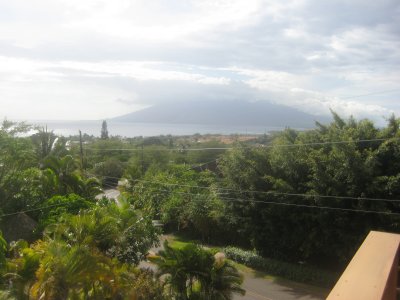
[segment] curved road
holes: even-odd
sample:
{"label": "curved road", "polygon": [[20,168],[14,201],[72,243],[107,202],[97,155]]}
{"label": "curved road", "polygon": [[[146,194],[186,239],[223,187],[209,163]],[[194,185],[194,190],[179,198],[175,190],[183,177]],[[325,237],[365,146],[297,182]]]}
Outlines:
{"label": "curved road", "polygon": [[235,295],[233,299],[236,300],[292,300],[298,299],[305,300],[323,300],[325,295],[324,291],[318,291],[313,287],[292,282],[286,281],[275,280],[262,277],[258,277],[254,274],[246,272],[242,272],[244,276],[244,280],[242,287],[246,290],[246,294],[243,296],[239,295]]}
{"label": "curved road", "polygon": [[[303,300],[321,300],[325,298],[328,292],[324,290],[306,285],[284,280],[266,278],[265,275],[246,267],[240,272],[244,275],[244,280],[242,286],[246,291],[245,296],[235,295],[233,299],[236,300],[294,300],[298,299]],[[117,202],[120,192],[116,189],[106,189],[103,194],[97,196],[101,198],[103,195],[109,199],[113,199]],[[160,246],[151,249],[151,252],[156,253],[162,249],[163,241],[169,237],[163,234],[160,238]],[[146,268],[155,269],[155,265],[145,261],[142,261],[139,266],[142,268]]]}
{"label": "curved road", "polygon": [[[246,295],[236,295],[232,298],[235,300],[294,300],[298,299],[303,300],[321,300],[325,298],[329,292],[320,288],[281,279],[268,278],[263,274],[246,267],[241,267],[240,270],[243,275],[244,279],[242,286],[246,291]],[[163,240],[169,239],[169,235],[160,235],[160,246],[151,249],[150,252],[155,253],[162,249]],[[144,268],[148,268],[155,270],[155,265],[145,261],[142,261],[138,267]]]}

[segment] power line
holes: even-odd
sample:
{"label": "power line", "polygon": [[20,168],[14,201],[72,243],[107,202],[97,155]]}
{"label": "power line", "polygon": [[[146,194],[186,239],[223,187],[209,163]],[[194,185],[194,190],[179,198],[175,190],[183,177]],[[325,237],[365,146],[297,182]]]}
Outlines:
{"label": "power line", "polygon": [[[352,200],[367,201],[396,202],[400,202],[400,199],[373,198],[363,197],[359,197],[326,195],[310,194],[294,193],[290,193],[271,191],[242,190],[233,189],[225,188],[218,187],[219,190],[243,193],[263,194],[268,195],[291,196],[297,196],[307,198],[326,198],[333,199]],[[153,183],[168,186],[176,186],[192,188],[206,189],[211,190],[213,187],[194,185],[189,185],[173,183],[166,183],[159,181],[150,180],[132,179],[126,179],[131,182],[136,182]],[[120,178],[102,175],[98,176],[108,178],[115,179],[120,179]],[[96,174],[86,173],[92,176],[97,176]]]}
{"label": "power line", "polygon": [[[207,148],[162,148],[158,149],[150,148],[145,148],[146,151],[176,151],[183,152],[187,151],[216,150],[227,150],[234,149],[231,147],[209,147]],[[105,152],[106,151],[138,151],[136,152],[142,151],[142,149],[136,148],[117,148],[103,149],[89,148],[84,148],[88,150],[89,150]]]}
{"label": "power line", "polygon": [[[222,200],[229,202],[241,202],[258,203],[272,205],[290,206],[297,207],[313,209],[333,210],[338,211],[346,212],[369,213],[375,214],[392,215],[400,215],[400,213],[380,211],[358,209],[342,208],[326,206],[321,206],[301,204],[282,202],[267,201],[257,200],[225,197],[218,197]],[[181,192],[172,192],[177,194],[190,195],[197,196],[202,194],[189,193]],[[200,199],[193,199],[190,201],[203,201]],[[158,191],[171,192],[167,190],[160,190]],[[206,201],[212,201],[212,199],[206,199]]]}
{"label": "power line", "polygon": [[187,169],[188,170],[195,169],[195,168],[199,169],[197,168],[202,168],[202,167],[218,161],[220,159],[218,158],[216,159],[214,159],[210,161],[203,163],[199,165],[194,165]]}
{"label": "power line", "polygon": [[342,97],[338,97],[344,99],[348,99],[362,97],[366,96],[375,95],[383,94],[393,92],[400,91],[400,89],[394,89],[390,90],[386,90],[374,92],[369,93],[365,94],[350,96]]}
{"label": "power line", "polygon": [[[281,202],[266,201],[258,200],[253,200],[236,198],[224,197],[218,197],[220,198],[227,201],[248,202],[252,202],[259,203],[276,205],[291,206],[306,208],[322,209],[333,210],[351,212],[372,213],[378,214],[391,215],[400,215],[400,213],[389,212],[379,211],[367,210],[357,209],[341,208],[325,206],[314,206],[310,205],[300,204]],[[176,193],[180,194],[184,194],[199,195],[197,194],[177,192]]]}
{"label": "power line", "polygon": [[[182,151],[180,152],[189,151],[198,151],[221,150],[246,149],[253,149],[276,148],[294,147],[317,146],[328,145],[345,144],[349,144],[353,143],[356,144],[360,143],[377,142],[382,142],[390,140],[399,140],[400,138],[379,138],[375,139],[368,139],[356,140],[340,141],[318,142],[307,143],[287,144],[262,145],[252,146],[228,147],[216,147],[194,148],[162,148],[160,149],[148,148],[144,150],[149,151]],[[91,148],[89,147],[84,149],[103,152],[108,151],[142,151],[142,149],[136,148],[119,148],[101,149]]]}
{"label": "power line", "polygon": [[[320,209],[340,211],[348,212],[367,213],[377,214],[390,215],[400,215],[400,213],[380,211],[358,209],[342,208],[326,206],[321,206],[301,204],[283,202],[265,201],[260,200],[246,199],[227,197],[222,196],[218,195],[219,199],[229,202],[229,201],[234,202],[241,202],[258,203],[274,205],[292,206],[297,207],[315,209]],[[179,192],[166,190],[158,189],[158,191],[163,192],[172,192],[177,194],[197,196],[202,194],[200,194],[183,192]],[[200,199],[192,199],[192,201],[200,201]],[[207,201],[211,201],[211,199]]]}
{"label": "power line", "polygon": [[72,204],[70,203],[60,203],[58,204],[57,204],[41,207],[33,209],[25,210],[12,213],[0,215],[0,218],[9,216],[16,215],[23,213],[31,212],[45,209],[55,207],[67,205]]}

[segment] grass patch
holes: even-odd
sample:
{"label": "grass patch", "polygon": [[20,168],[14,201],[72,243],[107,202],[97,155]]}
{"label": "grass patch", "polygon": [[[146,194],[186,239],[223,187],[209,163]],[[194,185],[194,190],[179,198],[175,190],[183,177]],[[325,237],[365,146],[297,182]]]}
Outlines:
{"label": "grass patch", "polygon": [[169,235],[167,239],[170,246],[175,249],[181,249],[186,246],[186,245],[191,243],[193,244],[197,244],[201,246],[205,249],[209,250],[214,254],[223,250],[219,247],[214,247],[214,246],[202,243],[200,240],[195,240],[184,237],[186,236],[176,235]]}
{"label": "grass patch", "polygon": [[169,241],[169,246],[175,249],[180,250],[184,248],[185,246],[189,244],[189,242],[185,242],[174,239]]}
{"label": "grass patch", "polygon": [[268,280],[274,281],[280,279],[279,277],[275,276],[262,272],[258,271],[247,266],[243,264],[241,264],[229,259],[229,260],[237,269],[243,273],[252,275],[253,277],[262,278]]}

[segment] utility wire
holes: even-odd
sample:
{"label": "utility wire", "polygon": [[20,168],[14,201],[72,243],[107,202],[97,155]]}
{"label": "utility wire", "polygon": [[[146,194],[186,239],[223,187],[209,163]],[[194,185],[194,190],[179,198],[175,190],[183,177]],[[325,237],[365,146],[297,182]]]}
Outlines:
{"label": "utility wire", "polygon": [[366,96],[375,95],[383,94],[393,92],[400,91],[400,89],[391,89],[393,90],[388,90],[373,92],[365,94],[351,96],[341,97],[337,97],[343,99],[348,99],[362,97]]}
{"label": "utility wire", "polygon": [[199,165],[194,165],[188,168],[187,170],[189,170],[201,168],[204,166],[208,165],[214,162],[216,162],[220,159],[218,158],[201,164]]}
{"label": "utility wire", "polygon": [[41,207],[33,209],[25,210],[12,213],[0,215],[0,218],[9,216],[16,215],[23,213],[31,212],[45,209],[49,208],[62,206],[72,204],[70,203],[60,203],[58,204],[57,204]]}
{"label": "utility wire", "polygon": [[[392,215],[400,215],[400,213],[380,211],[370,210],[358,209],[342,208],[326,206],[309,205],[283,202],[265,201],[259,200],[245,199],[219,196],[220,199],[229,202],[242,202],[257,203],[273,205],[291,206],[296,207],[306,208],[313,209],[319,209],[332,210],[346,212],[369,213],[375,214]],[[202,195],[197,193],[180,192],[172,191],[168,190],[158,189],[159,192],[166,192],[170,193],[172,192],[177,194],[186,195],[197,196]],[[203,201],[200,199],[193,199],[190,201]],[[212,201],[212,199],[208,199],[205,201]]]}
{"label": "utility wire", "polygon": [[[400,199],[373,198],[363,197],[340,196],[311,194],[293,193],[289,193],[270,191],[243,190],[232,189],[226,188],[218,188],[219,190],[235,192],[245,194],[243,193],[263,194],[268,195],[291,196],[296,196],[308,198],[314,197],[317,198],[326,198],[335,199],[350,200],[373,201],[400,202]],[[128,181],[133,182],[155,183],[156,184],[168,186],[176,186],[192,188],[206,189],[210,190],[214,187],[201,186],[197,185],[190,185],[171,183],[165,183],[160,181],[156,181],[136,179],[127,179]],[[120,179],[120,178],[101,175],[98,176],[107,178],[116,179]],[[90,173],[86,174],[93,176],[97,175]]]}
{"label": "utility wire", "polygon": [[[331,210],[343,211],[352,212],[371,213],[389,215],[400,215],[400,213],[388,212],[381,211],[367,210],[357,209],[341,208],[325,206],[314,206],[310,205],[300,204],[281,202],[266,201],[258,200],[253,200],[236,198],[224,197],[218,197],[226,201],[248,202],[254,202],[259,203],[276,205],[291,206],[306,208],[324,209]],[[175,193],[179,194],[200,195],[198,194],[178,192],[177,192]]]}
{"label": "utility wire", "polygon": [[[158,149],[150,148],[144,148],[144,150],[149,151],[178,151],[183,152],[187,151],[216,150],[227,150],[234,149],[231,147],[216,147],[210,148],[211,147],[207,148],[162,148]],[[88,148],[84,148],[88,150],[89,150],[105,152],[106,151],[135,151],[140,152],[143,150],[140,148],[114,148],[106,149]]]}
{"label": "utility wire", "polygon": [[[255,148],[253,149],[274,148],[297,147],[314,146],[329,145],[359,143],[378,142],[382,142],[390,140],[400,140],[400,138],[381,138],[377,139],[368,139],[356,140],[340,141],[318,142],[307,143],[289,144],[260,145],[254,146],[229,147],[222,147],[190,148],[172,148],[168,149],[164,148],[158,149],[150,148],[144,149],[147,151],[196,151],[221,150],[244,149]],[[106,151],[142,151],[142,149],[134,148],[116,148],[104,149],[88,148],[84,149],[103,152]]]}
{"label": "utility wire", "polygon": [[[223,197],[218,197],[222,200],[229,202],[241,202],[258,203],[271,205],[275,205],[288,206],[315,209],[332,210],[344,212],[352,212],[372,214],[395,215],[400,215],[400,213],[380,211],[370,210],[358,209],[342,208],[326,206],[309,205],[283,202],[279,202],[269,201],[243,199],[239,198]],[[190,193],[184,192],[172,192],[177,194],[197,196],[202,195],[200,194]],[[190,201],[202,201],[205,199],[193,199]],[[173,191],[163,190],[159,189],[158,191],[165,192],[171,192]],[[212,199],[206,199],[206,201],[212,201]]]}
{"label": "utility wire", "polygon": [[[400,213],[388,212],[380,211],[362,210],[356,209],[340,208],[324,206],[314,206],[302,204],[298,204],[282,202],[265,201],[257,200],[242,199],[238,198],[220,197],[222,199],[226,201],[239,202],[245,202],[258,203],[274,205],[292,206],[297,207],[317,209],[321,209],[341,211],[351,212],[366,213],[371,213],[389,215],[400,215]],[[31,212],[46,209],[48,208],[64,206],[71,203],[59,203],[61,204],[56,204],[38,208],[20,211],[18,212],[0,215],[0,218],[16,215],[23,213]],[[183,194],[198,195],[200,194],[190,193],[176,192],[174,193]],[[163,190],[158,190],[161,191]]]}

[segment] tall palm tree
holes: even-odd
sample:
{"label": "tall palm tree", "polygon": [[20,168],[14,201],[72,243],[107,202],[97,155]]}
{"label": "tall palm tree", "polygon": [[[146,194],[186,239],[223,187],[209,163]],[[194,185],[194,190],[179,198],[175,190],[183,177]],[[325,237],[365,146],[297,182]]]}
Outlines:
{"label": "tall palm tree", "polygon": [[38,132],[31,137],[33,143],[36,148],[36,153],[40,160],[42,160],[48,156],[52,151],[53,150],[58,138],[57,137],[52,130],[48,132],[47,125],[46,127],[38,128]]}

